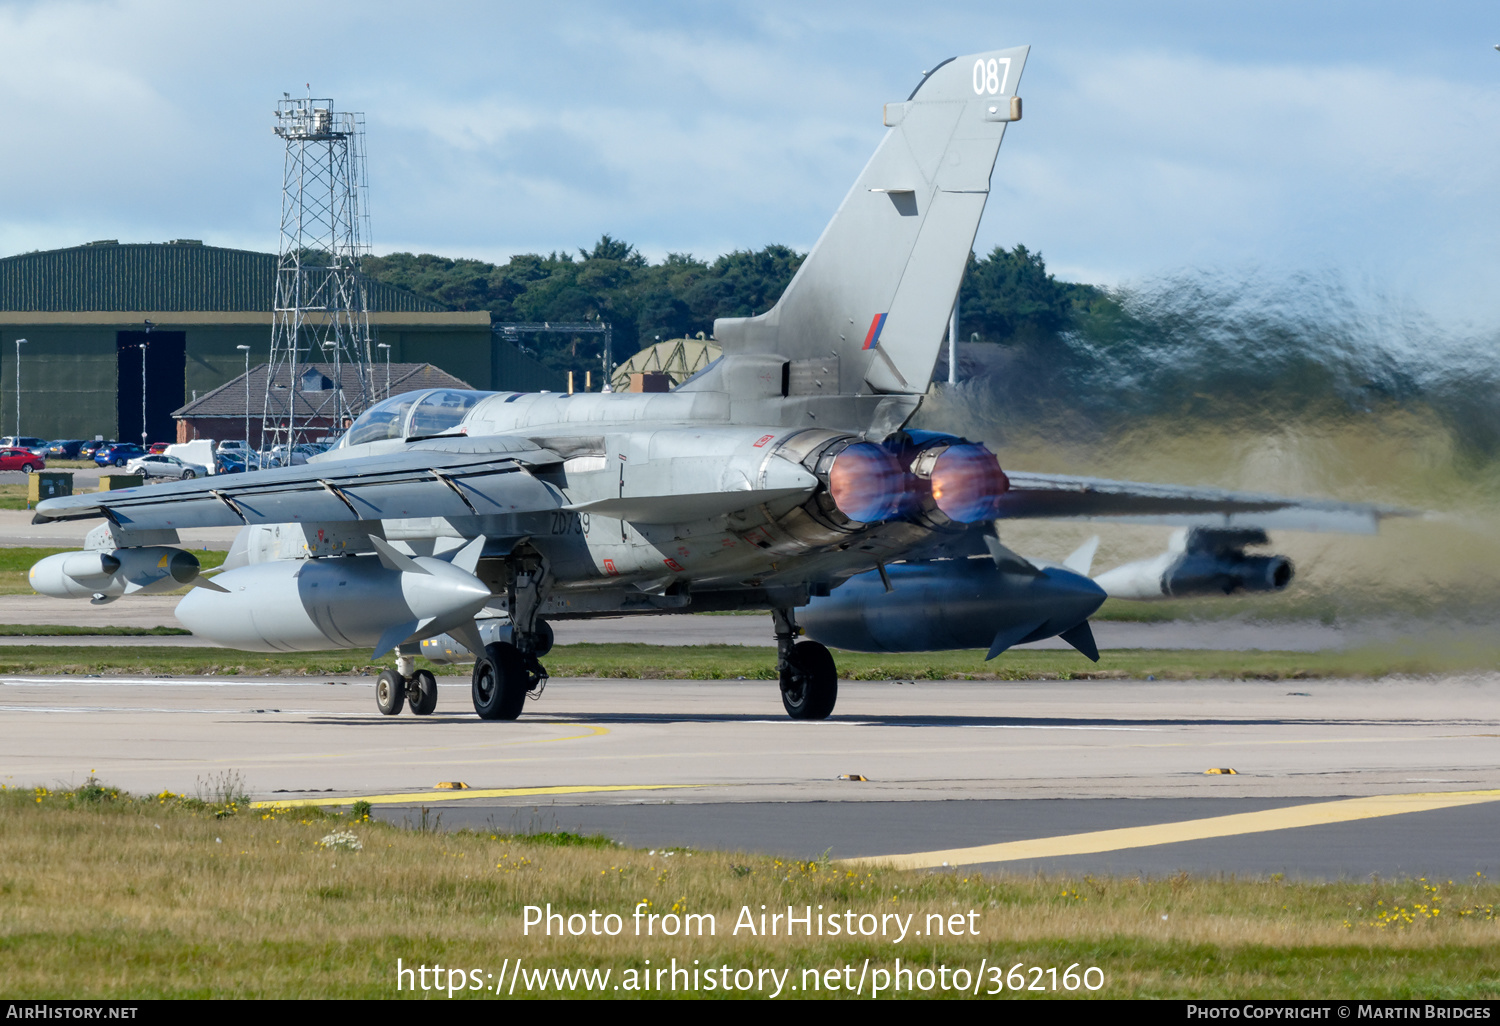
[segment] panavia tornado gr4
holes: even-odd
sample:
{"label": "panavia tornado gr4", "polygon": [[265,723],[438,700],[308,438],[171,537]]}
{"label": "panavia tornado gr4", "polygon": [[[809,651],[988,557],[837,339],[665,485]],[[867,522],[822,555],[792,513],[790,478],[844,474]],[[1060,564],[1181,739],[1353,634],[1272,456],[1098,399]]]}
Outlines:
{"label": "panavia tornado gr4", "polygon": [[[761,609],[773,613],[781,696],[791,718],[825,719],[835,707],[838,671],[827,646],[889,652],[980,646],[994,656],[1011,645],[1057,636],[1097,659],[1088,619],[1110,591],[1134,597],[1283,588],[1292,575],[1285,558],[1244,554],[1270,528],[1374,531],[1383,509],[1264,496],[1003,471],[994,453],[968,439],[905,428],[923,401],[986,200],[1001,138],[1022,112],[1017,90],[1028,47],[952,58],[925,75],[907,99],[884,106],[885,136],[777,305],[760,316],[715,321],[723,357],[667,394],[531,394],[444,390],[395,396],[363,412],[336,448],[303,466],[49,500],[38,506],[38,521],[102,518],[83,551],[44,558],[30,572],[37,592],[98,602],[192,585],[176,614],[194,632],[234,648],[268,652],[363,648],[397,661],[376,684],[380,711],[431,714],[438,698],[432,673],[416,669],[415,656],[474,660],[471,698],[480,718],[513,719],[545,682],[552,620],[660,613]],[[1180,523],[1186,529],[1163,557],[1089,578],[1089,546],[1058,566],[1024,558],[1002,547],[995,525],[1013,517],[1125,519]],[[209,580],[177,542],[178,528],[243,525],[221,573]]]}

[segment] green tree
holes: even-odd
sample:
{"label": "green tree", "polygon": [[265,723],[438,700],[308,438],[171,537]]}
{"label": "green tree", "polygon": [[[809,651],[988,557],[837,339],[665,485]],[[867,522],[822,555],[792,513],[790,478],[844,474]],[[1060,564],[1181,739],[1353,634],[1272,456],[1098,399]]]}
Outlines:
{"label": "green tree", "polygon": [[1010,250],[997,246],[986,258],[978,259],[971,253],[960,293],[962,337],[978,333],[982,341],[1009,344],[1049,340],[1064,331],[1080,327],[1084,321],[1106,316],[1115,303],[1104,291],[1093,285],[1061,282],[1047,272],[1042,255],[1019,244]]}

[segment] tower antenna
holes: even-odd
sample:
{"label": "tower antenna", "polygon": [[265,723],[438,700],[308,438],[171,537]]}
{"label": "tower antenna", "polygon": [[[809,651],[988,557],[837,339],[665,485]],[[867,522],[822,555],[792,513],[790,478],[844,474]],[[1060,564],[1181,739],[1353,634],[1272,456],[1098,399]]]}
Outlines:
{"label": "tower antenna", "polygon": [[362,258],[370,253],[363,114],[335,111],[332,99],[287,99],[277,102],[274,131],[285,143],[278,260],[273,311],[273,331],[265,387],[262,453],[284,444],[289,464],[293,446],[323,432],[338,433],[371,404],[374,394],[370,384],[371,342],[367,283],[361,273]]}

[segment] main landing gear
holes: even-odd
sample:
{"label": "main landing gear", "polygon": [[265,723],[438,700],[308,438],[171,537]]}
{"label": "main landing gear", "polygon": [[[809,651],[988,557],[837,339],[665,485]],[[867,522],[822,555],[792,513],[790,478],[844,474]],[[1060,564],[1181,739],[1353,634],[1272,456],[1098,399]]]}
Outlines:
{"label": "main landing gear", "polygon": [[397,715],[401,712],[403,705],[407,705],[415,716],[428,716],[435,710],[437,702],[437,686],[435,677],[429,670],[416,670],[414,656],[402,654],[397,657],[397,669],[382,671],[377,680],[376,687],[377,707],[382,714],[390,716]]}
{"label": "main landing gear", "polygon": [[483,719],[513,720],[519,717],[528,694],[539,698],[549,676],[537,657],[550,649],[550,643],[537,652],[539,635],[523,636],[516,632],[512,636],[522,641],[520,645],[507,642],[487,644],[481,653],[477,653],[472,676],[472,698],[476,713]]}
{"label": "main landing gear", "polygon": [[472,679],[472,697],[475,711],[482,720],[514,720],[520,715],[527,697],[540,697],[549,675],[539,659],[550,651],[554,637],[551,627],[538,616],[551,583],[545,560],[533,552],[528,558],[520,559],[509,569],[508,604],[511,620],[511,640],[487,644],[476,656]]}
{"label": "main landing gear", "polygon": [[828,649],[820,643],[808,640],[795,641],[799,629],[795,625],[792,609],[772,609],[777,639],[779,681],[784,708],[792,719],[822,720],[830,716],[836,704],[838,677],[835,663]]}

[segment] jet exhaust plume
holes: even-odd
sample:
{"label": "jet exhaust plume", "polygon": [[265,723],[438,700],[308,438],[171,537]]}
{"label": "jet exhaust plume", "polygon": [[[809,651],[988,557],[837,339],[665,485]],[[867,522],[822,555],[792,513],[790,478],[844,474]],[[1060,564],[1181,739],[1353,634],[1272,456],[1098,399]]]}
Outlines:
{"label": "jet exhaust plume", "polygon": [[906,505],[907,477],[893,454],[880,446],[869,442],[855,442],[838,454],[828,472],[829,490],[838,509],[852,520],[861,523],[874,523],[897,516]]}
{"label": "jet exhaust plume", "polygon": [[960,344],[960,386],[953,397],[965,416],[924,424],[974,436],[976,421],[992,430],[977,433],[999,438],[1034,433],[1096,445],[1117,439],[1139,420],[1206,421],[1234,430],[1263,431],[1294,421],[1356,421],[1400,410],[1431,414],[1445,427],[1466,459],[1500,461],[1500,406],[1492,400],[1500,386],[1500,353],[1496,331],[1438,324],[1431,316],[1373,287],[1353,284],[1337,273],[1302,273],[1281,277],[1259,272],[1236,276],[1219,271],[1166,277],[1109,293],[1109,302],[1079,313],[1071,330],[1000,344]]}
{"label": "jet exhaust plume", "polygon": [[948,447],[937,456],[932,468],[930,480],[934,502],[943,513],[956,522],[971,523],[993,518],[998,512],[997,499],[1009,489],[1009,480],[1001,469],[996,456],[980,444],[956,444]]}

